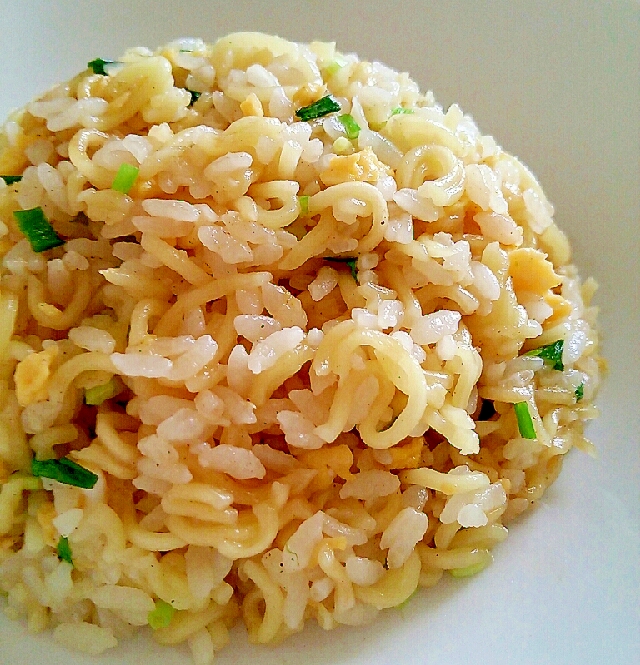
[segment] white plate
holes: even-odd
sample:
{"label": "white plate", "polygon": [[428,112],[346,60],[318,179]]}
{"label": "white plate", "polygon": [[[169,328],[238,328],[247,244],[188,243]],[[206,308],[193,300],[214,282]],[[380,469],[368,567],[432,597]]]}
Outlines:
{"label": "white plate", "polygon": [[[610,373],[598,400],[603,415],[588,431],[601,453],[598,461],[572,451],[559,479],[535,510],[512,526],[509,539],[495,550],[494,566],[470,580],[453,580],[418,595],[402,610],[387,612],[370,627],[324,632],[313,625],[277,648],[250,648],[241,628],[232,633],[232,643],[216,659],[220,665],[258,661],[263,665],[427,663],[431,665],[462,665],[467,663],[584,665],[592,663],[627,664],[640,654],[639,575],[640,548],[638,332],[640,328],[637,257],[640,249],[639,162],[639,6],[637,2],[600,3],[424,1],[399,2],[286,0],[168,2],[163,0],[87,2],[80,0],[2,2],[0,54],[0,116],[79,70],[93,57],[117,57],[127,45],[157,46],[179,36],[199,36],[209,41],[235,30],[261,30],[301,41],[316,39],[337,41],[339,47],[408,71],[445,106],[455,101],[474,116],[483,132],[494,134],[499,143],[531,166],[556,208],[556,219],[570,236],[582,275],[593,274],[600,283],[601,326]],[[4,664],[76,665],[92,662],[88,657],[68,653],[53,643],[49,635],[27,636],[25,625],[0,618],[0,662]],[[97,660],[102,665],[132,665],[144,662],[172,665],[185,662],[186,649],[159,649],[146,637],[129,642]]]}

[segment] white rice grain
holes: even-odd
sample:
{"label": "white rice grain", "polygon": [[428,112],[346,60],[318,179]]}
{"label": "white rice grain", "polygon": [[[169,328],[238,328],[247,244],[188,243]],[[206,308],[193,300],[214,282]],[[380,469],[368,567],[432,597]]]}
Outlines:
{"label": "white rice grain", "polygon": [[282,330],[282,326],[277,320],[272,317],[263,315],[239,315],[234,318],[234,327],[239,335],[243,336],[254,344],[264,339],[273,333]]}
{"label": "white rice grain", "polygon": [[356,556],[351,556],[346,560],[345,565],[346,572],[351,582],[360,586],[370,586],[380,580],[384,574],[384,569],[383,564],[378,561]]}
{"label": "white rice grain", "polygon": [[160,356],[146,354],[124,353],[112,353],[110,357],[112,362],[118,371],[125,376],[137,376],[149,378],[158,378],[167,377],[173,365],[172,361]]}
{"label": "white rice grain", "polygon": [[281,427],[288,445],[304,449],[320,449],[326,442],[314,433],[315,426],[313,422],[305,417],[300,413],[293,411],[282,410],[277,416],[277,420]]}
{"label": "white rice grain", "polygon": [[449,310],[440,310],[431,314],[424,315],[415,323],[411,329],[411,336],[416,343],[424,345],[436,343],[446,335],[453,335],[457,332],[461,318],[460,312]]}
{"label": "white rice grain", "polygon": [[492,211],[504,215],[508,214],[508,206],[500,188],[498,177],[488,165],[484,164],[470,164],[465,167],[467,183],[466,184],[466,190],[470,200],[477,204],[485,211]]}
{"label": "white rice grain", "polygon": [[440,521],[446,525],[457,521],[462,527],[478,527],[486,525],[488,521],[487,513],[506,504],[506,494],[503,487],[500,483],[495,483],[484,489],[474,492],[463,493],[457,494],[449,498],[440,516]]}
{"label": "white rice grain", "polygon": [[196,222],[199,218],[199,211],[195,206],[185,201],[176,200],[154,199],[147,199],[142,202],[142,207],[150,216],[163,217],[178,221],[191,222]]}
{"label": "white rice grain", "polygon": [[198,460],[203,468],[211,468],[229,475],[237,479],[264,478],[266,470],[258,458],[249,450],[226,444],[220,444],[213,447],[203,444],[198,450]]}
{"label": "white rice grain", "polygon": [[208,179],[214,179],[216,176],[228,174],[242,170],[248,169],[253,163],[253,158],[249,153],[245,152],[231,153],[233,152],[224,155],[216,159],[207,166],[202,174]]}
{"label": "white rice grain", "polygon": [[404,188],[398,190],[393,196],[393,200],[399,207],[418,219],[429,222],[435,222],[440,216],[441,212],[441,208],[436,207],[430,200],[422,198],[418,196],[417,190],[408,188]]}
{"label": "white rice grain", "polygon": [[391,472],[378,469],[361,471],[345,483],[340,490],[339,495],[341,499],[346,499],[351,497],[362,500],[371,500],[380,496],[387,496],[396,492],[400,486],[400,482],[397,476]]}
{"label": "white rice grain", "polygon": [[258,374],[273,366],[283,354],[294,349],[304,338],[304,333],[299,326],[294,326],[274,332],[264,339],[260,341],[254,346],[249,355],[248,367],[254,374]]}
{"label": "white rice grain", "polygon": [[205,428],[204,424],[197,411],[192,408],[181,408],[168,418],[164,420],[158,425],[157,432],[158,436],[168,441],[187,441],[200,438],[203,434]]}
{"label": "white rice grain", "polygon": [[99,655],[109,649],[116,647],[118,643],[111,630],[90,623],[84,622],[61,623],[54,629],[53,636],[56,641],[70,650],[80,651],[93,656]]}
{"label": "white rice grain", "polygon": [[384,531],[380,543],[380,549],[388,548],[387,561],[390,569],[400,568],[411,554],[416,544],[422,539],[428,528],[428,519],[427,515],[410,507],[406,507],[399,512]]}

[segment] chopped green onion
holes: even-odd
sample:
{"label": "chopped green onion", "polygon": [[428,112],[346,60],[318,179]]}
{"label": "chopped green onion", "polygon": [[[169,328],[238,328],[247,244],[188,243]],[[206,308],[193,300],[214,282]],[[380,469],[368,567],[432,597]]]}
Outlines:
{"label": "chopped green onion", "polygon": [[308,215],[309,209],[309,198],[311,198],[307,195],[303,195],[298,197],[298,199],[300,206],[301,210],[300,214],[303,215]]}
{"label": "chopped green onion", "polygon": [[405,600],[396,606],[394,606],[398,609],[404,609],[415,596],[416,595],[418,590],[417,591],[417,587]]}
{"label": "chopped green onion", "polygon": [[340,57],[335,57],[337,58],[328,63],[324,68],[327,75],[331,76],[335,74],[347,64],[347,61]]}
{"label": "chopped green onion", "polygon": [[392,110],[391,115],[392,116],[400,114],[410,114],[414,113],[414,110],[412,109],[407,108],[399,106],[400,107],[396,107]]}
{"label": "chopped green onion", "polygon": [[97,385],[91,388],[85,389],[84,398],[85,404],[90,405],[100,405],[105,401],[112,398],[121,392],[121,387],[113,376],[106,384]]}
{"label": "chopped green onion", "polygon": [[522,438],[529,439],[535,439],[537,438],[535,430],[528,406],[527,402],[514,403],[514,408],[516,415],[519,431]]}
{"label": "chopped green onion", "polygon": [[350,140],[344,136],[339,136],[334,142],[332,147],[334,152],[339,155],[347,153],[347,152],[352,153],[353,151],[353,146]]}
{"label": "chopped green onion", "polygon": [[127,195],[138,176],[139,170],[138,168],[127,163],[120,164],[120,166],[112,184],[112,189],[123,193]]}
{"label": "chopped green onion", "polygon": [[72,553],[68,539],[69,538],[62,536],[59,540],[57,544],[57,555],[60,560],[67,562],[73,565]]}
{"label": "chopped green onion", "polygon": [[195,91],[187,89],[191,96],[191,100],[189,104],[190,107],[194,105],[194,104],[200,97],[202,93],[198,91]]}
{"label": "chopped green onion", "polygon": [[346,262],[350,269],[351,274],[355,282],[358,283],[357,261],[358,260],[354,258],[347,261]]}
{"label": "chopped green onion", "polygon": [[340,111],[340,105],[329,95],[328,95],[305,107],[299,109],[294,113],[301,121],[309,121],[326,115],[330,113]]}
{"label": "chopped green onion", "polygon": [[574,394],[576,399],[576,403],[582,400],[584,396],[584,383],[582,383],[575,389]]}
{"label": "chopped green onion", "polygon": [[40,461],[35,459],[32,460],[32,474],[35,476],[52,479],[64,484],[70,485],[86,489],[90,489],[94,487],[98,480],[98,476],[90,471],[67,458],[64,457],[59,459],[44,460]]}
{"label": "chopped green onion", "polygon": [[475,575],[483,570],[487,567],[490,562],[490,558],[463,568],[450,569],[448,572],[455,578],[464,578],[469,577]]}
{"label": "chopped green onion", "polygon": [[148,625],[154,630],[165,628],[169,625],[176,610],[173,606],[160,599],[155,602],[155,608],[148,615]]}
{"label": "chopped green onion", "polygon": [[353,140],[358,138],[361,129],[360,127],[351,114],[343,114],[337,117],[345,129],[346,135],[349,140]]}
{"label": "chopped green onion", "polygon": [[22,179],[22,175],[2,175],[0,178],[2,178],[7,185],[10,185],[20,181]]}
{"label": "chopped green onion", "polygon": [[523,355],[530,356],[536,356],[541,358],[551,364],[552,369],[562,371],[564,368],[562,357],[564,340],[560,339],[552,343],[527,352]]}
{"label": "chopped green onion", "polygon": [[322,257],[326,260],[332,262],[345,263],[350,268],[351,274],[354,280],[358,283],[357,257]]}
{"label": "chopped green onion", "polygon": [[88,67],[92,69],[93,73],[96,74],[107,76],[108,74],[105,68],[106,65],[116,64],[116,61],[109,60],[105,60],[101,58],[96,58],[88,63]]}
{"label": "chopped green onion", "polygon": [[64,244],[65,241],[57,234],[45,216],[41,207],[37,207],[29,210],[22,210],[14,211],[13,214],[20,230],[29,241],[34,252],[41,252]]}

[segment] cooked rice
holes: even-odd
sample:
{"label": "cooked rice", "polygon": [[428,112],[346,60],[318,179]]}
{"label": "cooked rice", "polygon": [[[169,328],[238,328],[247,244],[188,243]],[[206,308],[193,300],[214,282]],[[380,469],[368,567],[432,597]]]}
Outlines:
{"label": "cooked rice", "polygon": [[[463,577],[490,564],[492,547],[506,538],[506,525],[544,495],[570,448],[593,449],[583,435],[584,422],[594,417],[600,365],[591,280],[583,285],[571,261],[567,239],[552,220],[553,209],[530,171],[478,129],[456,104],[444,111],[405,74],[337,52],[331,43],[298,44],[256,33],[231,35],[210,46],[197,39],[178,40],[156,51],[130,49],[103,75],[86,70],[9,117],[0,136],[0,175],[22,175],[17,183],[0,182],[0,357],[0,590],[7,594],[7,614],[53,634],[65,646],[97,655],[150,622],[160,644],[188,643],[196,663],[206,665],[226,643],[233,622],[244,620],[251,642],[277,642],[314,619],[324,628],[370,621],[380,609],[400,605],[420,586],[433,586],[446,570]],[[65,244],[37,254],[19,230],[12,212],[40,207]],[[32,457],[42,460],[67,456],[98,476],[91,490],[32,475]],[[330,94],[341,110],[303,122],[294,113]],[[128,194],[111,187],[122,163],[139,170]],[[524,353],[562,340],[561,365]],[[525,402],[535,439],[519,425],[513,404]],[[349,113],[359,135],[350,137],[341,115]],[[113,391],[92,405],[87,396],[105,388]],[[59,551],[67,539],[71,557]]]}

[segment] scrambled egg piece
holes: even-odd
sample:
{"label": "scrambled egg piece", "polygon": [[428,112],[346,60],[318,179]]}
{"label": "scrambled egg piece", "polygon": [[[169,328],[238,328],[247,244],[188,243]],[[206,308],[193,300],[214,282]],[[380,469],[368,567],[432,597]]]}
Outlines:
{"label": "scrambled egg piece", "polygon": [[544,328],[553,327],[572,313],[572,305],[564,298],[560,295],[549,292],[543,296],[545,302],[553,309],[553,313],[549,318],[544,321]]}
{"label": "scrambled egg piece", "polygon": [[332,484],[336,476],[347,480],[352,477],[350,470],[353,463],[353,454],[349,447],[345,444],[326,446],[318,450],[308,450],[297,457],[305,466],[318,470],[318,474],[311,485],[315,488],[324,489]]}
{"label": "scrambled egg piece", "polygon": [[255,93],[250,93],[247,97],[240,105],[240,108],[244,116],[264,117],[264,112],[262,104],[259,99]]}
{"label": "scrambled egg piece", "polygon": [[391,174],[389,167],[378,159],[371,147],[367,146],[364,150],[349,155],[332,157],[326,170],[320,173],[320,178],[325,185],[329,186],[351,181],[359,181],[373,183],[377,182],[380,177]]}
{"label": "scrambled egg piece", "polygon": [[528,292],[543,295],[561,283],[561,278],[556,274],[552,263],[546,259],[544,253],[532,248],[520,248],[509,253],[509,273],[512,278],[514,291],[519,292]]}
{"label": "scrambled egg piece", "polygon": [[54,345],[40,352],[31,353],[16,366],[14,377],[16,396],[20,406],[24,407],[30,404],[47,399],[48,395],[48,384],[51,373],[51,367],[58,355],[58,347]]}
{"label": "scrambled egg piece", "polygon": [[53,523],[53,519],[58,515],[53,504],[49,502],[44,502],[38,509],[36,515],[37,522],[41,526],[44,542],[51,547],[55,547],[58,541],[58,535]]}
{"label": "scrambled egg piece", "polygon": [[309,105],[321,98],[326,94],[326,88],[325,84],[309,82],[297,90],[293,97],[294,104],[298,107],[304,107]]}
{"label": "scrambled egg piece", "polygon": [[387,466],[391,469],[407,469],[418,468],[421,463],[421,457],[424,441],[424,437],[415,437],[405,444],[391,447],[387,450],[391,455],[392,461]]}

